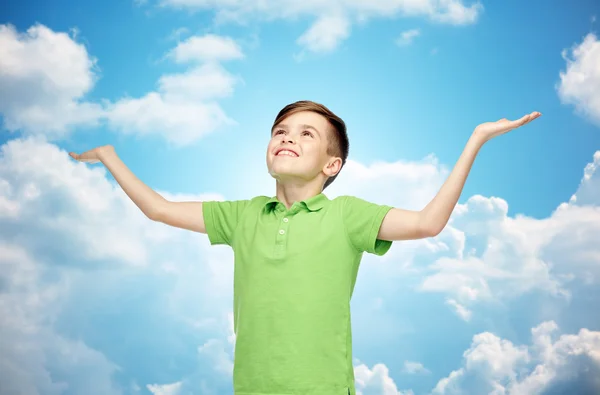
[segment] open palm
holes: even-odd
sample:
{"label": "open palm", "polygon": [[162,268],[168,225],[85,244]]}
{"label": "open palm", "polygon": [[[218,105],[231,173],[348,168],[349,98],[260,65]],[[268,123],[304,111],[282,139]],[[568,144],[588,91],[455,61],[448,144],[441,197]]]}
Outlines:
{"label": "open palm", "polygon": [[479,135],[486,141],[522,126],[541,116],[541,112],[533,112],[528,114],[517,120],[508,120],[504,118],[494,122],[488,122],[480,124],[475,128],[475,132]]}
{"label": "open palm", "polygon": [[105,145],[103,146],[97,147],[80,154],[73,152],[69,152],[69,155],[74,159],[81,162],[88,163],[92,164],[101,162],[102,155],[108,151],[113,150],[114,152],[114,147],[111,145]]}

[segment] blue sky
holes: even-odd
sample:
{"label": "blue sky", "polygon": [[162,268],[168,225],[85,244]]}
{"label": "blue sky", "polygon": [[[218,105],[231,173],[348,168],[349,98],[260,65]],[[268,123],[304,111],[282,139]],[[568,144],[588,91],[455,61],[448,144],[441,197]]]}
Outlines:
{"label": "blue sky", "polygon": [[480,152],[448,227],[434,239],[396,243],[384,258],[364,257],[352,304],[356,385],[362,395],[491,393],[524,394],[585,393],[585,388],[599,389],[592,376],[600,370],[600,320],[592,314],[600,299],[600,250],[596,241],[600,228],[600,47],[598,32],[600,5],[592,0],[548,5],[544,2],[432,0],[357,2],[332,2],[167,0],[84,2],[28,1],[1,3],[0,28],[0,231],[2,235],[0,282],[0,361],[6,368],[0,391],[47,394],[230,394],[234,337],[231,331],[232,254],[225,248],[209,246],[206,237],[151,222],[128,200],[103,166],[75,163],[66,155],[104,144],[113,144],[121,158],[140,179],[170,200],[236,199],[275,193],[264,159],[271,123],[282,106],[304,98],[324,103],[346,121],[350,137],[350,160],[326,195],[352,194],[375,202],[413,209],[423,208],[439,189],[477,124],[540,110],[542,118],[486,144]]}

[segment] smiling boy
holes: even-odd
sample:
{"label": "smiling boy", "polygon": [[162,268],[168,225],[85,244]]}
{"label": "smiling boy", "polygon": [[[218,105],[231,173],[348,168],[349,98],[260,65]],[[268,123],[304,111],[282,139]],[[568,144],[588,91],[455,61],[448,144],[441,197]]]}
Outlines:
{"label": "smiling boy", "polygon": [[86,162],[102,161],[127,194],[150,219],[173,226],[207,234],[211,245],[224,244],[232,247],[234,254],[234,331],[236,335],[233,381],[235,395],[355,395],[352,349],[350,303],[361,259],[365,252],[381,256],[389,250],[393,241],[434,237],[444,228],[457,202],[476,155],[483,144],[496,136],[523,125],[540,116],[536,111],[516,121],[501,120],[482,124],[476,127],[454,169],[436,196],[422,211],[412,211],[376,204],[351,196],[342,196],[329,200],[322,191],[334,181],[346,162],[349,146],[345,122],[323,105],[309,101],[299,101],[282,108],[274,123],[266,154],[267,169],[276,182],[276,195],[235,201],[175,202],[168,201],[137,179],[118,157],[111,146],[103,146],[79,155],[70,153],[73,158]]}

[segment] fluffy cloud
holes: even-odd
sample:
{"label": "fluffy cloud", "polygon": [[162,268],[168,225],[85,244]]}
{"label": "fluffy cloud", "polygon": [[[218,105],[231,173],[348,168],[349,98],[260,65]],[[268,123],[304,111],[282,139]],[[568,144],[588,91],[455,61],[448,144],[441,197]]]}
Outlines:
{"label": "fluffy cloud", "polygon": [[181,382],[176,382],[174,383],[161,385],[153,384],[147,385],[147,389],[154,395],[177,395],[181,393]]}
{"label": "fluffy cloud", "polygon": [[457,315],[462,319],[465,321],[469,321],[470,320],[472,315],[472,311],[468,309],[464,306],[459,303],[455,300],[450,298],[446,300],[446,304],[452,307]]}
{"label": "fluffy cloud", "polygon": [[337,47],[338,43],[347,38],[350,34],[350,26],[349,22],[344,16],[336,15],[320,16],[307,32],[297,39],[297,43],[303,46],[308,50],[312,52],[327,52],[331,51]]}
{"label": "fluffy cloud", "polygon": [[[82,163],[76,163],[55,146],[34,138],[9,140],[2,148],[0,180],[4,186],[3,200],[8,208],[0,212],[0,218],[5,217],[8,223],[19,224],[20,231],[30,236],[19,242],[31,252],[52,251],[75,261],[98,262],[114,260],[133,265],[144,265],[148,258],[144,238],[159,239],[165,236],[159,226],[148,226],[147,219],[131,201],[107,181],[105,169],[100,167],[88,168]],[[6,235],[6,241],[17,241],[21,232]],[[63,240],[71,240],[68,245]],[[120,223],[119,227],[112,226]]]}
{"label": "fluffy cloud", "polygon": [[[109,206],[119,200],[106,180],[105,173],[68,163],[68,158],[52,145],[30,138],[26,140],[12,140],[3,146],[0,161],[0,176],[4,206],[11,209],[0,212],[0,227],[2,234],[0,282],[0,350],[0,381],[6,393],[61,394],[68,388],[76,392],[107,394],[120,394],[122,390],[111,381],[118,367],[81,341],[71,340],[53,330],[76,277],[66,269],[70,265],[117,259],[122,262],[137,264],[143,255],[133,233],[128,236],[107,224],[120,222],[113,214],[126,216],[127,209],[111,213]],[[92,389],[83,389],[92,383]]]}
{"label": "fluffy cloud", "polygon": [[[428,273],[421,285],[421,290],[449,293],[458,303],[468,305],[476,301],[488,301],[499,298],[506,300],[519,296],[528,291],[537,289],[559,297],[567,292],[562,288],[561,283],[551,272],[549,262],[541,258],[541,251],[553,237],[552,232],[537,235],[543,238],[536,243],[523,228],[524,221],[507,217],[508,204],[499,198],[485,198],[481,196],[473,196],[464,204],[458,205],[453,215],[450,226],[464,233],[466,237],[465,248],[453,257],[441,257],[428,267]],[[526,222],[542,232],[543,224],[549,220]]]}
{"label": "fluffy cloud", "polygon": [[4,127],[10,131],[23,130],[28,133],[49,135],[53,138],[62,137],[75,127],[95,126],[103,113],[101,105],[84,101],[84,97],[93,87],[98,78],[98,72],[95,59],[89,55],[84,45],[76,42],[73,36],[60,32],[55,32],[42,25],[37,24],[31,27],[24,33],[18,33],[12,25],[0,25],[0,111],[4,119]]}
{"label": "fluffy cloud", "polygon": [[560,72],[560,81],[557,87],[559,97],[565,103],[573,105],[578,113],[588,118],[597,125],[600,125],[600,67],[600,43],[595,35],[590,32],[581,43],[568,50],[564,50],[562,55],[566,62],[566,70]]}
{"label": "fluffy cloud", "polygon": [[570,205],[583,206],[600,206],[600,151],[596,151],[593,157],[593,162],[587,164],[584,170],[584,175],[576,192],[569,201]]}
{"label": "fluffy cloud", "polygon": [[313,25],[296,41],[307,50],[314,52],[327,52],[332,50],[349,36],[351,24],[358,22],[363,23],[371,18],[383,17],[387,18],[399,15],[412,17],[419,16],[426,17],[435,22],[456,25],[472,24],[476,22],[483,9],[482,3],[474,2],[467,6],[462,0],[384,0],[370,1],[344,0],[328,1],[318,0],[307,2],[299,2],[290,0],[248,1],[235,0],[226,2],[215,0],[159,0],[160,6],[182,9],[214,10],[219,23],[234,21],[244,23],[250,20],[269,20],[282,19],[291,20],[306,16],[315,18]]}
{"label": "fluffy cloud", "polygon": [[410,29],[412,30],[408,30],[401,33],[400,37],[396,40],[396,44],[400,46],[406,46],[411,44],[415,38],[419,36],[420,34],[420,30],[418,29]]}
{"label": "fluffy cloud", "polygon": [[576,335],[562,335],[555,341],[551,338],[558,328],[554,322],[547,321],[532,329],[533,344],[529,346],[518,346],[489,332],[485,332],[474,336],[471,346],[464,354],[464,366],[439,381],[433,392],[435,394],[487,393],[492,394],[527,395],[564,393],[600,393],[600,333],[582,329]]}
{"label": "fluffy cloud", "polygon": [[[455,258],[442,257],[427,268],[432,272],[422,282],[421,289],[425,291],[445,292],[457,300],[450,305],[458,309],[458,304],[469,306],[479,301],[510,300],[532,290],[537,290],[559,297],[570,297],[570,282],[596,284],[600,278],[600,251],[594,235],[600,234],[600,207],[590,205],[580,206],[572,204],[563,204],[548,218],[539,220],[520,216],[512,219],[506,215],[506,202],[499,199],[489,199],[481,197],[473,197],[464,204],[457,207],[450,226],[465,233],[466,237],[465,249]],[[588,174],[580,189],[585,195],[590,185],[595,185],[600,174]]]}
{"label": "fluffy cloud", "polygon": [[334,196],[345,194],[360,196],[367,200],[390,204],[409,209],[422,209],[432,197],[433,197],[449,174],[449,169],[444,165],[440,164],[438,159],[432,154],[419,161],[399,161],[392,163],[376,162],[368,166],[352,160],[348,160],[342,171],[331,186],[327,190],[329,195]]}
{"label": "fluffy cloud", "polygon": [[422,363],[411,361],[405,361],[404,364],[403,372],[405,373],[412,374],[425,374],[430,373],[429,370],[424,367]]}
{"label": "fluffy cloud", "polygon": [[[91,91],[98,79],[96,60],[89,55],[84,45],[76,41],[76,37],[53,31],[42,25],[35,25],[22,35],[9,25],[0,25],[0,111],[4,119],[4,127],[11,131],[22,130],[25,134],[41,135],[50,140],[63,138],[77,128],[98,126],[101,122],[107,122],[112,128],[125,134],[158,135],[178,146],[188,144],[224,126],[234,123],[219,105],[218,100],[230,96],[241,79],[229,73],[221,64],[226,61],[237,60],[244,57],[241,48],[232,38],[213,35],[193,36],[181,42],[167,54],[165,58],[188,67],[184,72],[161,75],[156,89],[139,98],[125,97],[114,101],[104,100],[101,104],[84,101],[85,95]],[[0,209],[10,210],[0,199]]]}
{"label": "fluffy cloud", "polygon": [[[7,393],[62,394],[68,389],[77,393],[113,395],[125,393],[130,384],[116,381],[125,366],[129,376],[135,368],[120,356],[118,363],[107,357],[106,353],[120,354],[120,349],[92,348],[86,339],[108,339],[116,325],[119,329],[120,347],[137,347],[135,342],[142,342],[145,355],[176,353],[180,355],[186,350],[170,350],[180,341],[172,338],[192,331],[215,336],[226,332],[228,319],[222,312],[229,309],[231,295],[223,284],[232,278],[232,268],[222,262],[231,261],[231,255],[222,249],[210,248],[204,238],[198,243],[198,235],[155,223],[146,218],[120,189],[108,181],[105,169],[75,162],[62,150],[38,138],[8,140],[0,149],[0,193],[3,203],[0,210],[0,363],[0,382]],[[196,353],[198,370],[206,372],[208,366],[220,366],[226,372],[230,363],[232,335],[218,353],[217,343],[197,338],[188,339],[191,354],[195,340],[207,344]],[[163,191],[162,195],[172,200],[223,199],[215,195],[193,196],[173,196]],[[154,337],[150,346],[138,335],[141,327],[145,336]],[[131,313],[114,320],[114,315],[122,308]],[[196,302],[210,298],[212,303],[207,306]],[[230,381],[225,373],[221,386]]]}
{"label": "fluffy cloud", "polygon": [[182,42],[169,52],[168,57],[178,63],[189,64],[188,70],[182,73],[163,75],[158,82],[158,90],[151,92],[140,98],[123,98],[107,108],[109,124],[124,133],[149,134],[163,135],[167,140],[177,145],[188,144],[225,125],[229,125],[235,123],[225,113],[215,100],[231,95],[235,84],[241,80],[230,74],[221,66],[219,62],[243,58],[243,54],[240,48],[231,38],[212,35],[193,36]]}
{"label": "fluffy cloud", "polygon": [[178,44],[169,54],[177,63],[187,63],[191,61],[200,62],[207,62],[222,61],[240,59],[244,56],[240,48],[236,42],[230,38],[208,34],[204,36],[194,36]]}
{"label": "fluffy cloud", "polygon": [[370,368],[364,364],[358,364],[354,369],[356,391],[357,395],[414,395],[413,391],[409,390],[405,391],[399,391],[393,379],[389,375],[389,370],[385,364],[375,364],[371,370]]}

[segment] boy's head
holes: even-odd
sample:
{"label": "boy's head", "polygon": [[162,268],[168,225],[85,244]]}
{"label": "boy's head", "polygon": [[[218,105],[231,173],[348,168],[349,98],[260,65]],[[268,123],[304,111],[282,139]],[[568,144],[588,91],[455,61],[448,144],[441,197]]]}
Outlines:
{"label": "boy's head", "polygon": [[[281,182],[292,181],[302,181],[309,182],[319,178],[324,182],[323,190],[333,182],[346,162],[349,150],[349,142],[344,121],[323,105],[310,101],[298,101],[284,107],[277,115],[271,131],[271,138],[267,151],[267,164],[270,174]],[[283,149],[289,150],[293,154],[279,153]]]}

